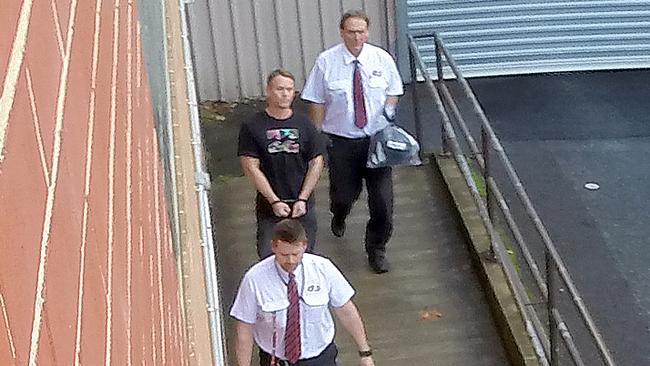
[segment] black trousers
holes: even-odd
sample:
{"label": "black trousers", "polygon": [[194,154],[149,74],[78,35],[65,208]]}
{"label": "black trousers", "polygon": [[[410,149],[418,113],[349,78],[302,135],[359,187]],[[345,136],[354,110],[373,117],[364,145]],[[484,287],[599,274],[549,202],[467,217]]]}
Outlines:
{"label": "black trousers", "polygon": [[365,249],[369,256],[384,256],[386,249],[386,245],[392,235],[393,223],[393,192],[392,171],[390,167],[371,169],[366,166],[370,138],[358,139],[350,139],[334,135],[328,135],[330,139],[328,146],[328,162],[330,182],[330,210],[336,219],[342,220],[347,217],[354,203],[361,193],[364,179],[368,196],[368,205],[370,218],[366,225],[365,242]]}
{"label": "black trousers", "polygon": [[[277,360],[276,366],[336,366],[336,359],[338,352],[336,345],[332,343],[324,349],[318,356],[312,358],[299,360],[297,363],[293,364],[283,360]],[[269,366],[271,363],[271,355],[268,353],[260,349],[259,354],[260,366]]]}
{"label": "black trousers", "polygon": [[[275,224],[284,219],[273,214],[272,209],[258,199],[256,203],[257,235],[257,253],[259,258],[263,259],[273,254],[271,247],[271,240]],[[317,223],[316,210],[313,196],[308,200],[307,209],[307,213],[301,217],[299,219],[305,229],[308,241],[308,246],[306,252],[312,253],[315,246],[317,231]]]}

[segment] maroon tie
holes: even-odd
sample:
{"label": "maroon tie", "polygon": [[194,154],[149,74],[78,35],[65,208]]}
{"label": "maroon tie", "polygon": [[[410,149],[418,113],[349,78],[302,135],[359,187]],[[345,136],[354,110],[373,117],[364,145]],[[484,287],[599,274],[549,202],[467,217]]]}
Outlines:
{"label": "maroon tie", "polygon": [[287,314],[285,334],[285,358],[291,363],[297,363],[300,357],[301,349],[300,313],[299,298],[294,273],[289,273],[289,280],[287,288],[289,303]]}
{"label": "maroon tie", "polygon": [[355,125],[359,128],[364,128],[367,123],[367,119],[364,101],[363,88],[360,68],[358,59],[354,61],[355,66],[353,80],[353,95],[354,103],[355,121]]}

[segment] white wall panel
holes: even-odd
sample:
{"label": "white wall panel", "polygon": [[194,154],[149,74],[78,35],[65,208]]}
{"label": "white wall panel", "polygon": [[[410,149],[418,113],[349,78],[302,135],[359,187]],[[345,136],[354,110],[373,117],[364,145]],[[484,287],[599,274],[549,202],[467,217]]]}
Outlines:
{"label": "white wall panel", "polygon": [[260,87],[263,87],[267,74],[272,70],[269,70],[269,65],[275,65],[280,64],[280,53],[276,45],[277,31],[277,26],[275,21],[263,21],[270,14],[275,14],[275,8],[272,2],[268,1],[254,1],[255,11],[255,21],[256,37],[259,41],[257,43],[260,69],[259,76]]}
{"label": "white wall panel", "polygon": [[365,10],[371,18],[370,42],[392,50],[395,38],[394,21],[388,17],[394,13],[394,0],[195,0],[188,5],[197,82],[200,100],[232,100],[263,96],[266,76],[273,68],[284,67],[296,75],[296,86],[300,89],[318,54],[325,49],[341,41],[337,24],[343,11],[356,8]]}
{"label": "white wall panel", "polygon": [[[301,37],[302,50],[301,55],[302,66],[301,70],[302,74],[297,76],[305,79],[313,64],[313,61],[323,49],[322,32],[313,30],[321,28],[321,23],[319,9],[315,6],[318,3],[313,0],[297,0],[299,21],[300,30],[299,34]],[[324,26],[330,26],[329,23]]]}
{"label": "white wall panel", "polygon": [[[214,46],[210,41],[196,46],[193,50],[194,63],[202,65],[202,82],[206,85],[219,85],[218,79],[219,77],[218,71],[216,65]],[[191,35],[197,34],[197,38],[200,38],[200,35],[212,32],[211,17],[207,16],[205,17],[194,17],[195,21],[190,29]],[[204,14],[210,14],[210,9],[206,1],[197,1],[189,8],[193,13]],[[220,94],[222,92],[214,91]]]}
{"label": "white wall panel", "polygon": [[366,12],[369,16],[371,20],[370,32],[369,38],[371,43],[374,43],[383,45],[387,45],[388,41],[385,33],[387,23],[386,18],[386,11],[385,7],[380,8],[372,5],[375,1],[367,0],[363,0],[363,7]]}
{"label": "white wall panel", "polygon": [[363,0],[340,0],[340,5],[341,13],[349,9],[359,9],[366,10],[362,8],[364,4]]}
{"label": "white wall panel", "polygon": [[[230,1],[233,28],[235,51],[237,55],[237,60],[239,83],[243,91],[254,94],[259,94],[261,89],[259,83],[259,60],[257,35],[255,31],[255,15],[253,12],[253,1]],[[219,52],[224,45],[221,46],[214,51]]]}
{"label": "white wall panel", "polygon": [[[285,1],[277,0],[276,5],[279,11],[276,15],[276,20],[279,26],[279,32],[278,45],[282,53],[282,65],[276,65],[287,69],[292,72],[296,76],[298,80],[302,80],[302,76],[304,72],[303,67],[301,33],[301,25],[299,22],[297,2],[293,0]],[[262,94],[244,94],[243,97],[258,96]]]}

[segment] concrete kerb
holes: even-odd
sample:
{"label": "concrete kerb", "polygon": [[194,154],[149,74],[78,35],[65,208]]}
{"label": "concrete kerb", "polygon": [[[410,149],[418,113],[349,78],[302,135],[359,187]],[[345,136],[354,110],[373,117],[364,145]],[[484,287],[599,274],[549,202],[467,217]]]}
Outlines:
{"label": "concrete kerb", "polygon": [[459,220],[462,224],[462,230],[466,236],[474,266],[486,295],[494,318],[508,356],[513,365],[539,366],[540,364],[536,356],[531,339],[526,331],[526,326],[516,305],[514,296],[501,267],[498,263],[488,258],[483,254],[489,251],[490,245],[489,236],[479,216],[478,211],[463,177],[453,158],[436,155],[430,157],[431,165],[435,173],[441,174],[458,214]]}

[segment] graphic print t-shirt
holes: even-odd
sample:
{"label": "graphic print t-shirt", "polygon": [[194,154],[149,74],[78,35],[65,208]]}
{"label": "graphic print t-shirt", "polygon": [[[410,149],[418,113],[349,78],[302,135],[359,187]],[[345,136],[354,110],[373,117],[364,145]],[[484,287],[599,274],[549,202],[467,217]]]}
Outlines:
{"label": "graphic print t-shirt", "polygon": [[[282,120],[275,119],[263,111],[242,125],[239,135],[238,156],[250,156],[260,160],[260,168],[267,178],[275,193],[283,200],[293,200],[297,199],[309,166],[309,161],[324,153],[324,145],[319,134],[306,117],[294,113],[290,118]],[[258,194],[258,203],[267,202]]]}

